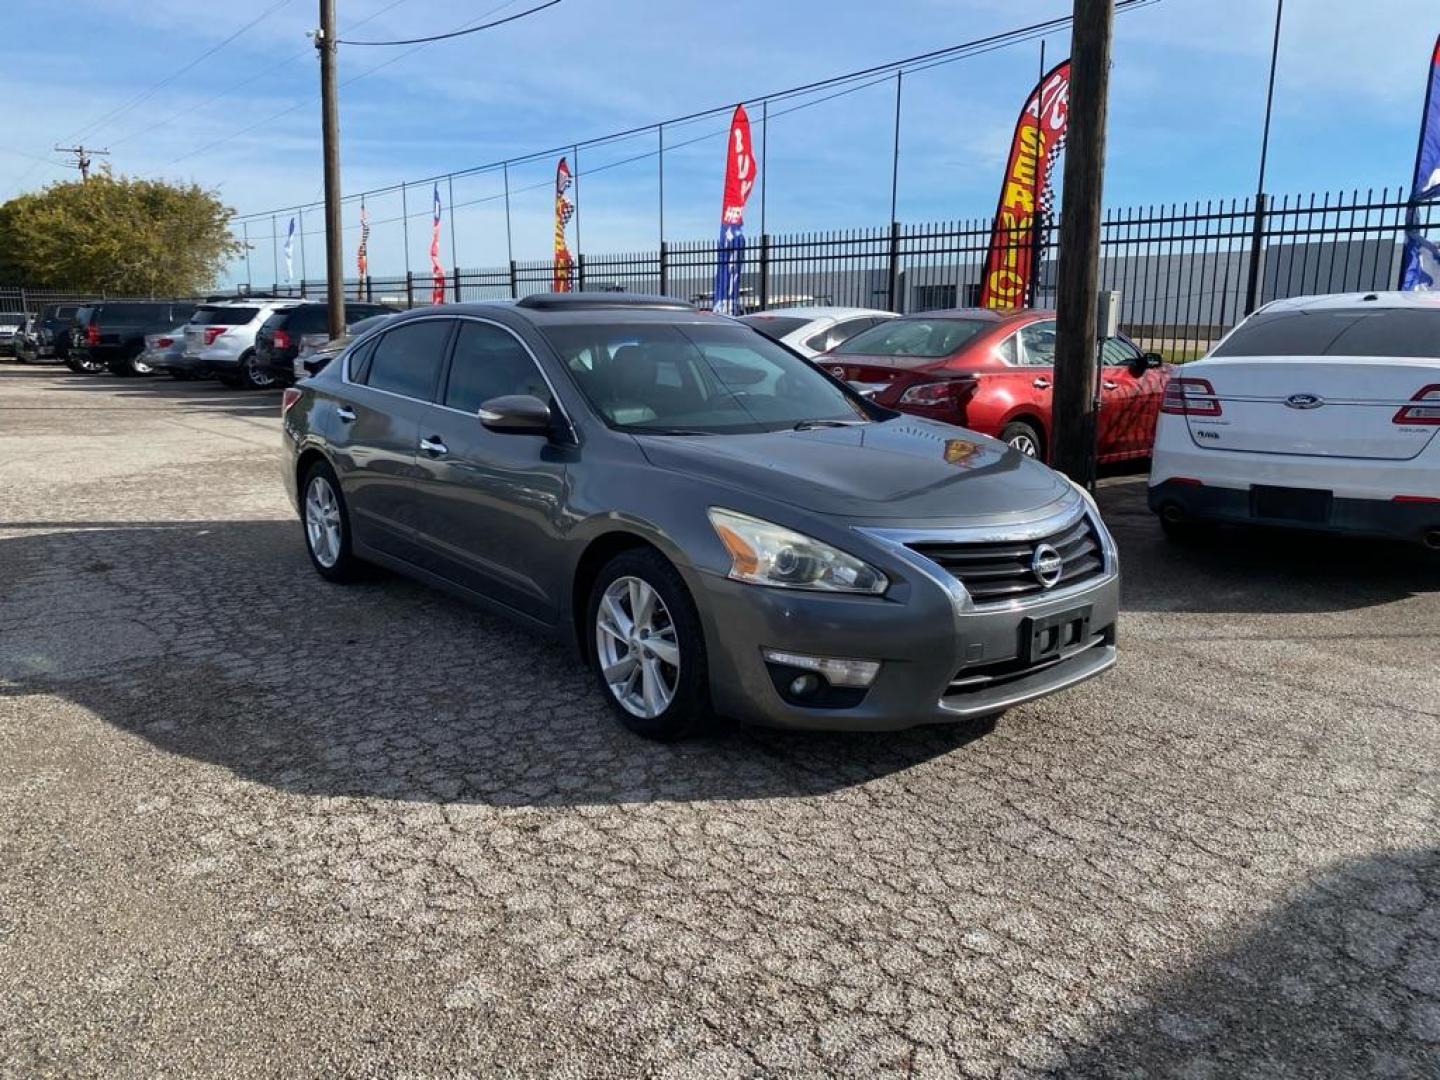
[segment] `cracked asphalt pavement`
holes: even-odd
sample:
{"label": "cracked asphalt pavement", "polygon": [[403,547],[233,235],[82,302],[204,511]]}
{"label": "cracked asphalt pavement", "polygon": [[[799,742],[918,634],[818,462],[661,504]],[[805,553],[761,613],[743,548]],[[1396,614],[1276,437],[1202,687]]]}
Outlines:
{"label": "cracked asphalt pavement", "polygon": [[1168,546],[1143,506],[1143,476],[1109,476],[1100,495],[1126,564],[1120,664],[1109,676],[984,724],[879,735],[801,735],[737,728],[675,747],[646,744],[614,725],[590,679],[566,649],[394,576],[339,588],[313,574],[279,481],[278,397],[161,380],[91,378],[9,364],[0,367],[0,1076],[769,1077],[1435,1077],[1440,1074],[1440,562],[1391,545],[1225,531],[1197,549]]}

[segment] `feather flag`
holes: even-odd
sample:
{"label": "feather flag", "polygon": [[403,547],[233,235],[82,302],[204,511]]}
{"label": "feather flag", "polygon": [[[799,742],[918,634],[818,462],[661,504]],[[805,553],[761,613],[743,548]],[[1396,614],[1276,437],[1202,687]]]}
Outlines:
{"label": "feather flag", "polygon": [[358,289],[358,295],[362,300],[365,295],[365,281],[368,271],[368,242],[370,231],[370,227],[368,215],[365,205],[362,200],[360,211],[360,238],[357,253]]}
{"label": "feather flag", "polygon": [[285,244],[283,248],[286,271],[286,282],[293,281],[293,250],[296,227],[296,220],[293,215],[289,222]]}
{"label": "feather flag", "polygon": [[566,243],[566,228],[575,211],[573,203],[566,197],[566,193],[574,182],[566,158],[562,156],[557,165],[555,191],[555,223],[553,292],[571,292],[573,287],[572,278],[573,260]]}
{"label": "feather flag", "polygon": [[1024,304],[1035,283],[1036,218],[1048,214],[1053,202],[1052,174],[1066,136],[1068,123],[1070,64],[1067,59],[1044,76],[1028,98],[1016,126],[981,283],[980,306],[995,309],[1015,308]]}
{"label": "feather flag", "polygon": [[1437,39],[1432,59],[1410,201],[1407,209],[1406,242],[1402,259],[1400,286],[1402,290],[1440,290],[1440,245],[1427,237],[1420,220],[1422,205],[1440,203],[1440,39]]}
{"label": "feather flag", "polygon": [[446,277],[440,258],[440,237],[442,217],[442,206],[437,183],[433,188],[432,209],[432,234],[430,248],[430,257],[432,272],[432,304],[444,304],[446,296]]}
{"label": "feather flag", "polygon": [[739,305],[740,282],[744,259],[743,209],[755,184],[758,168],[751,141],[749,117],[741,104],[734,110],[728,143],[720,236],[717,246],[717,267],[714,281],[712,308],[717,314],[741,315]]}

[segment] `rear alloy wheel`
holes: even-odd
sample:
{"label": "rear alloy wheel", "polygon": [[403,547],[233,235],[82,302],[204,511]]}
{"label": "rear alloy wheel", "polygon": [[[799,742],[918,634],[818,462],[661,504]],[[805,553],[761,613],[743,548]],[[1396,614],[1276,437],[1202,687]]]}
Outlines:
{"label": "rear alloy wheel", "polygon": [[84,374],[98,374],[107,369],[104,362],[82,355],[72,354],[66,361],[67,366],[74,372]]}
{"label": "rear alloy wheel", "polygon": [[655,551],[635,550],[619,554],[602,571],[594,587],[589,607],[596,670],[603,692],[623,724],[641,736],[662,741],[676,740],[696,732],[708,719],[706,658],[698,614],[679,574],[670,563]]}
{"label": "rear alloy wheel", "polygon": [[155,370],[152,366],[144,362],[138,354],[129,360],[129,364],[130,374],[138,376],[146,376],[153,375]]}
{"label": "rear alloy wheel", "polygon": [[316,571],[331,582],[348,583],[358,576],[360,564],[351,552],[350,529],[347,510],[337,478],[328,463],[319,460],[307,471],[302,488],[302,517],[308,554]]}
{"label": "rear alloy wheel", "polygon": [[267,389],[276,386],[276,378],[270,371],[259,366],[257,356],[252,349],[241,356],[239,364],[237,385],[246,389]]}
{"label": "rear alloy wheel", "polygon": [[1018,421],[1007,424],[1000,433],[1000,439],[1025,456],[1043,460],[1043,445],[1038,431],[1030,424]]}

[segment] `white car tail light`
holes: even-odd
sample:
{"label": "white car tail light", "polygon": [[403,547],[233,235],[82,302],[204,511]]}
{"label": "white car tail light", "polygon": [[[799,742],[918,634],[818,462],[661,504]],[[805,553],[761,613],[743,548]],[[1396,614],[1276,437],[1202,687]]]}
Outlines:
{"label": "white car tail light", "polygon": [[1415,404],[1408,404],[1399,409],[1393,420],[1394,424],[1440,426],[1440,384],[1433,384],[1423,388],[1411,399]]}
{"label": "white car tail light", "polygon": [[219,326],[208,326],[204,328],[204,342],[205,346],[210,346],[220,336],[228,332],[229,327]]}
{"label": "white car tail light", "polygon": [[1221,405],[1209,380],[1195,378],[1172,378],[1166,384],[1160,412],[1177,415],[1218,416],[1222,414]]}

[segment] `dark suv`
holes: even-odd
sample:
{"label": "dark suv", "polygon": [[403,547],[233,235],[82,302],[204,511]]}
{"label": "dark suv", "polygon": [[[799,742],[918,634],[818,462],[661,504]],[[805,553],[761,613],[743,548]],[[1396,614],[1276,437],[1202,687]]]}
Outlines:
{"label": "dark suv", "polygon": [[33,334],[33,347],[27,351],[24,357],[29,363],[52,359],[65,361],[69,355],[75,318],[80,304],[51,304],[44,307],[35,323]]}
{"label": "dark suv", "polygon": [[[277,311],[262,325],[255,339],[256,367],[271,374],[280,385],[292,385],[295,380],[294,363],[305,335],[325,334],[328,327],[328,302],[314,302]],[[346,329],[360,321],[378,315],[392,314],[396,310],[379,304],[347,300],[345,307]]]}
{"label": "dark suv", "polygon": [[66,363],[76,372],[97,373],[105,369],[122,376],[149,374],[151,369],[139,361],[145,350],[145,335],[167,331],[187,321],[197,306],[192,302],[158,300],[154,301],[104,301],[80,308],[76,313],[71,349]]}

